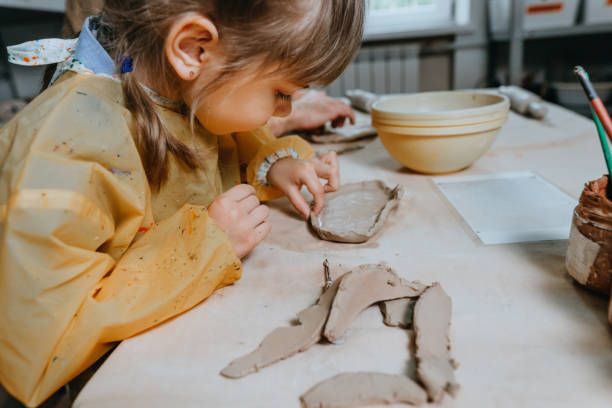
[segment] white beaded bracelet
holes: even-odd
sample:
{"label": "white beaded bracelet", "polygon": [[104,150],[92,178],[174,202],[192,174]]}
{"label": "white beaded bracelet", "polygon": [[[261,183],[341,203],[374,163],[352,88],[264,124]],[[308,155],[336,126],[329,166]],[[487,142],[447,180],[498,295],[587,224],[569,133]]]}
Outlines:
{"label": "white beaded bracelet", "polygon": [[256,174],[256,178],[258,182],[264,185],[269,186],[267,178],[268,173],[273,164],[280,160],[284,158],[291,157],[298,160],[299,156],[298,153],[292,148],[288,148],[286,149],[282,149],[266,157],[263,162],[258,169]]}

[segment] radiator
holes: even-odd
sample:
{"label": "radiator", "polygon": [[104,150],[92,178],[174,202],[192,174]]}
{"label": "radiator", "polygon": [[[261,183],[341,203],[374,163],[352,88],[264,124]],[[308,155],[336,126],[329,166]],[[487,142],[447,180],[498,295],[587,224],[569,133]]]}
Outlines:
{"label": "radiator", "polygon": [[[448,50],[440,51],[435,51],[436,42],[422,43],[412,43],[389,45],[364,46],[359,52],[355,59],[338,79],[327,88],[328,93],[333,96],[343,96],[346,90],[357,88],[380,94],[420,92],[427,91],[448,90],[453,88],[452,70],[453,66],[453,59],[452,52]],[[470,86],[476,86],[471,79],[469,79]],[[444,49],[444,41],[440,43]]]}
{"label": "radiator", "polygon": [[381,94],[386,93],[414,92],[419,90],[419,46],[414,44],[371,46],[362,48],[355,59],[338,79],[328,87],[328,93],[333,96],[343,96],[346,90],[358,88]]}

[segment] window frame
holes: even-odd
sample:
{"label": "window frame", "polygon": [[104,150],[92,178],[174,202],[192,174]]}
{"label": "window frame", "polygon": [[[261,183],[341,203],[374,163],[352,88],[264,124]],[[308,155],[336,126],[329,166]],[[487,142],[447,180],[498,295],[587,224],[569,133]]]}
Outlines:
{"label": "window frame", "polygon": [[[364,33],[365,38],[381,36],[386,36],[408,32],[431,30],[433,28],[455,26],[467,26],[470,22],[470,4],[471,0],[440,0],[440,6],[433,5],[433,9],[415,14],[413,9],[409,9],[404,11],[395,11],[379,10],[372,13],[368,11],[366,18]],[[445,13],[450,2],[451,12],[450,17]]]}

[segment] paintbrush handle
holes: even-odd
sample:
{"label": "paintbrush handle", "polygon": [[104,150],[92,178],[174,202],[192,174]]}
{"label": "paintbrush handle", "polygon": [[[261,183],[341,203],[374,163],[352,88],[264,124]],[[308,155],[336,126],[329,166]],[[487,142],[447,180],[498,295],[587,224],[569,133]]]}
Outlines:
{"label": "paintbrush handle", "polygon": [[578,79],[587,97],[590,101],[592,101],[599,98],[597,93],[591,82],[587,77],[583,75],[577,74]]}
{"label": "paintbrush handle", "polygon": [[576,66],[574,69],[574,73],[578,79],[589,101],[591,101],[598,98],[597,93],[591,82],[588,74],[584,68],[580,66]]}
{"label": "paintbrush handle", "polygon": [[596,116],[600,121],[610,142],[612,142],[612,121],[602,101],[599,97],[590,79],[589,75],[582,66],[575,66],[573,71],[582,86]]}
{"label": "paintbrush handle", "polygon": [[600,98],[598,98],[591,101],[591,104],[604,129],[609,141],[612,143],[612,121],[603,103]]}
{"label": "paintbrush handle", "polygon": [[612,177],[612,154],[610,150],[610,147],[606,139],[604,130],[601,122],[599,118],[594,109],[591,109],[591,111],[595,124],[599,138],[605,161],[608,172],[609,178]]}

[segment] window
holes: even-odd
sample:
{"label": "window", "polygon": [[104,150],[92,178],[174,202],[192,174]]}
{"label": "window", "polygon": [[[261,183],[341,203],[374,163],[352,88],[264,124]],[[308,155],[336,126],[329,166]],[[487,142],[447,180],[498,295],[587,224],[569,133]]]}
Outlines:
{"label": "window", "polygon": [[386,10],[389,11],[394,11],[410,9],[422,10],[426,9],[430,9],[435,6],[436,0],[370,0],[370,8],[374,11]]}
{"label": "window", "polygon": [[463,4],[467,2],[469,8],[469,0],[368,0],[369,8],[366,20],[366,37],[378,34],[387,34],[397,32],[425,29],[438,26],[455,24],[456,20],[453,14],[453,5],[462,9],[466,6]]}

